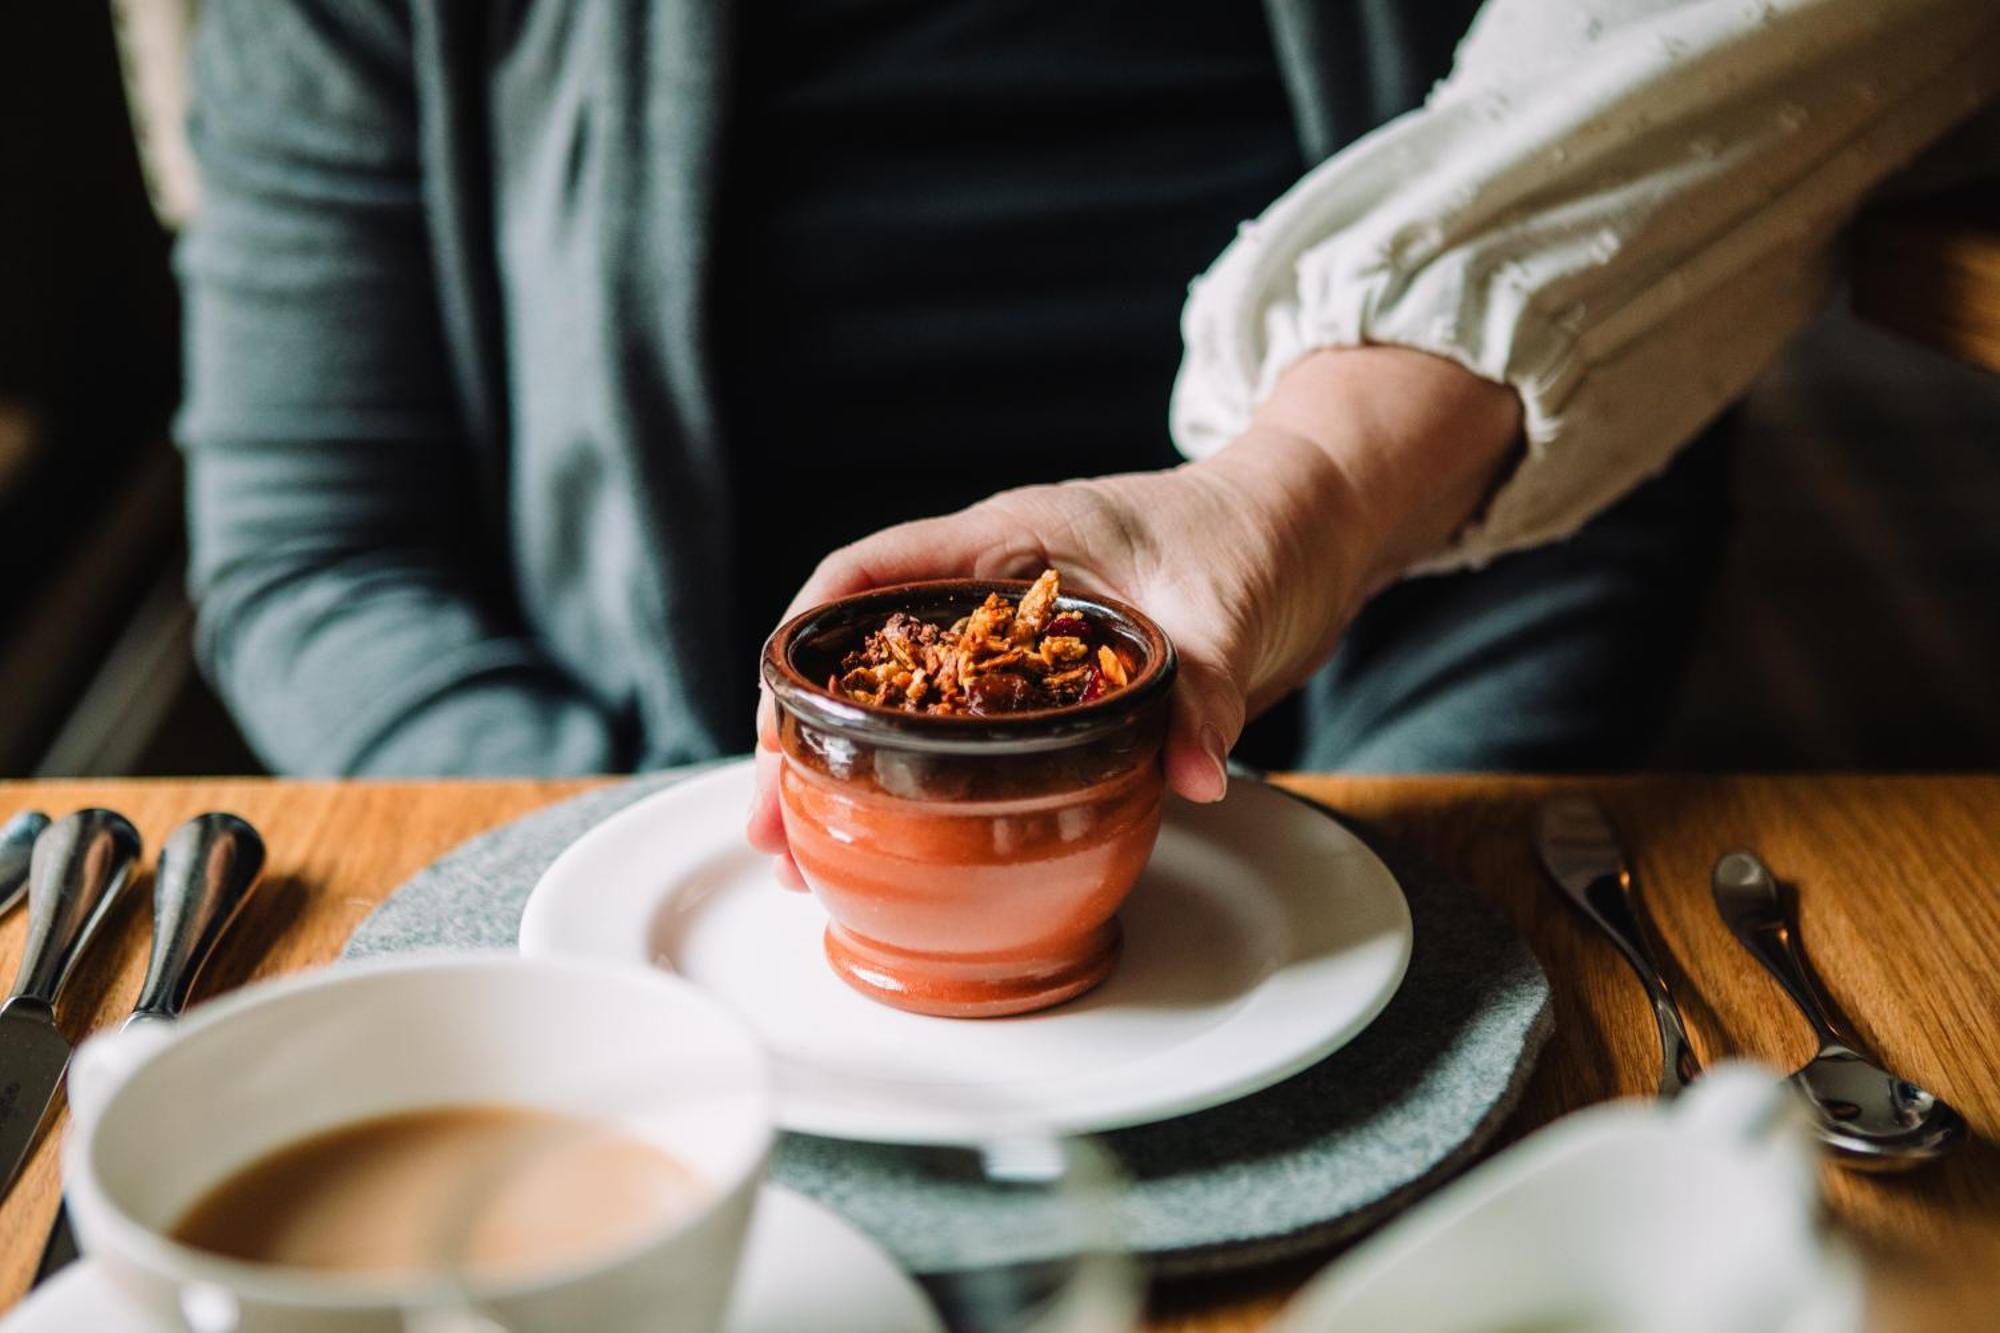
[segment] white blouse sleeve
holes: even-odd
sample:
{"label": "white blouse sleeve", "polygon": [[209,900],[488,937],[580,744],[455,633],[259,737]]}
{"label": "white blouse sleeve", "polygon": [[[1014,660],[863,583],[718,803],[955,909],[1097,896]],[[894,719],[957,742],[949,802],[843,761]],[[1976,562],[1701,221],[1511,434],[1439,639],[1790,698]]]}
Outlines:
{"label": "white blouse sleeve", "polygon": [[1182,319],[1186,350],[1172,402],[1172,432],[1183,453],[1198,458],[1233,439],[1284,368],[1315,348],[1397,344],[1437,353],[1518,390],[1526,410],[1526,453],[1479,518],[1419,570],[1475,566],[1499,554],[1564,536],[1667,462],[1678,447],[1743,391],[1820,302],[1830,270],[1833,235],[1865,193],[2000,91],[2000,4],[1992,0],[1490,0],[1460,48],[1453,74],[1417,109],[1316,167],[1240,234],[1193,289]]}

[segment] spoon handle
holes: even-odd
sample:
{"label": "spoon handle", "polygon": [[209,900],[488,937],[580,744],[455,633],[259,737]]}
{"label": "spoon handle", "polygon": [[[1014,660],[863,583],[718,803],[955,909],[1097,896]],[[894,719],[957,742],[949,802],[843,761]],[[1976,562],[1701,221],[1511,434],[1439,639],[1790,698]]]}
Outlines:
{"label": "spoon handle", "polygon": [[140,836],[125,818],[106,809],[87,808],[56,821],[37,838],[31,862],[27,938],[9,1002],[21,1000],[52,1009],[58,991],[77,959],[117,903],[140,851]]}
{"label": "spoon handle", "polygon": [[265,850],[260,836],[248,822],[227,812],[201,814],[177,827],[164,844],[156,877],[152,952],[133,1018],[175,1018],[184,1007],[197,976],[230,923],[248,897],[264,864]]}
{"label": "spoon handle", "polygon": [[11,817],[0,831],[0,915],[7,913],[25,896],[32,848],[39,835],[51,822],[47,815],[35,810],[24,810]]}
{"label": "spoon handle", "polygon": [[1808,968],[1797,941],[1798,931],[1777,880],[1761,859],[1748,850],[1736,850],[1721,856],[1712,873],[1712,889],[1718,912],[1735,937],[1784,990],[1817,1033],[1823,1046],[1838,1046],[1864,1055],[1861,1045],[1833,1021],[1829,1005]]}

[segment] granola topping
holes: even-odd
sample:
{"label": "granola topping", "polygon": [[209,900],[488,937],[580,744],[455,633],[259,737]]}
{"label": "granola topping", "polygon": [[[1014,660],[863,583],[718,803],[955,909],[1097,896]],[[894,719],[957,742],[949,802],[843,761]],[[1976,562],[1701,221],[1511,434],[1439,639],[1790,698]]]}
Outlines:
{"label": "granola topping", "polygon": [[831,693],[865,704],[937,715],[987,715],[1088,703],[1126,686],[1138,668],[1129,651],[1082,612],[1057,610],[1061,583],[1057,571],[1049,568],[1015,603],[997,593],[949,628],[897,611],[866,638],[861,648],[847,655],[826,685]]}

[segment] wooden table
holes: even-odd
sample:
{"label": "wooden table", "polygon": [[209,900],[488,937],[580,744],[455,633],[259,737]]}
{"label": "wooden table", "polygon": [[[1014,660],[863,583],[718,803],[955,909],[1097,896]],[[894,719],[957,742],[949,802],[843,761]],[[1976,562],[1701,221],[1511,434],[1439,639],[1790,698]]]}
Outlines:
{"label": "wooden table", "polygon": [[[1660,931],[1677,962],[1693,1035],[1704,1058],[1751,1054],[1789,1068],[1810,1055],[1808,1031],[1716,919],[1707,899],[1708,870],[1721,850],[1750,844],[1801,891],[1804,939],[1834,998],[1887,1059],[1964,1110],[1979,1138],[1956,1156],[1912,1177],[1868,1178],[1827,1170],[1831,1209],[1875,1265],[1899,1328],[1993,1327],[1970,1312],[2000,1312],[2000,932],[2000,778],[1810,778],[1643,778],[1572,782],[1492,778],[1297,778],[1297,788],[1386,828],[1490,896],[1527,936],[1554,982],[1558,1030],[1507,1133],[1515,1138],[1570,1110],[1614,1096],[1648,1093],[1656,1078],[1656,1045],[1644,999],[1622,963],[1540,879],[1524,832],[1533,802],[1555,788],[1582,787],[1599,793],[1624,829]],[[269,879],[203,985],[204,992],[328,962],[383,896],[431,859],[488,827],[592,785],[585,782],[296,783],[238,780],[0,784],[0,817],[29,804],[57,814],[91,803],[127,812],[154,850],[175,822],[205,809],[230,808],[254,821],[270,839]],[[1260,1328],[1318,1260],[1162,1291],[1150,1327],[1163,1333],[1237,1333]],[[117,1022],[137,996],[149,934],[144,912],[136,910],[80,968],[64,1023],[73,1032]],[[0,1211],[0,1307],[24,1291],[57,1198],[55,1152],[45,1141]],[[24,932],[20,913],[0,927],[0,967],[11,976]]]}
{"label": "wooden table", "polygon": [[1858,314],[1939,351],[1989,371],[2000,372],[2000,184],[1986,183],[1948,195],[1888,206],[1866,214],[1855,228],[1852,250],[1853,303]]}

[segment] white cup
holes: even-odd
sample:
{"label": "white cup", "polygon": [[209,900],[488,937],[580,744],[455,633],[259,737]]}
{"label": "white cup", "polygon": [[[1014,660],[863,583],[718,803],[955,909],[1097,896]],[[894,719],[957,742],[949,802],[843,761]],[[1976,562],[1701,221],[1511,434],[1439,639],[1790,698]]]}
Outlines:
{"label": "white cup", "polygon": [[1816,1148],[1801,1097],[1776,1071],[1730,1061],[1713,1067],[1670,1104],[1632,1097],[1573,1113],[1486,1162],[1346,1253],[1305,1286],[1273,1327],[1279,1333],[1472,1333],[1476,1330],[1589,1330],[1593,1333],[1860,1333],[1866,1324],[1859,1268],[1849,1250],[1827,1236],[1821,1224]]}
{"label": "white cup", "polygon": [[[164,1328],[255,1333],[402,1333],[469,1307],[513,1333],[644,1330],[648,1333],[714,1333],[722,1316],[772,1136],[768,1067],[760,1048],[742,1025],[688,983],[651,970],[495,953],[423,956],[347,966],[258,985],[202,1007],[182,1023],[139,1026],[91,1040],[78,1053],[69,1076],[75,1120],[62,1154],[65,1184],[81,1248]],[[502,1103],[596,1118],[659,1146],[690,1167],[710,1191],[704,1206],[587,1263],[517,1281],[461,1285],[445,1275],[394,1286],[227,1259],[173,1242],[165,1233],[205,1191],[265,1152],[335,1126],[401,1111],[471,1103]]]}

